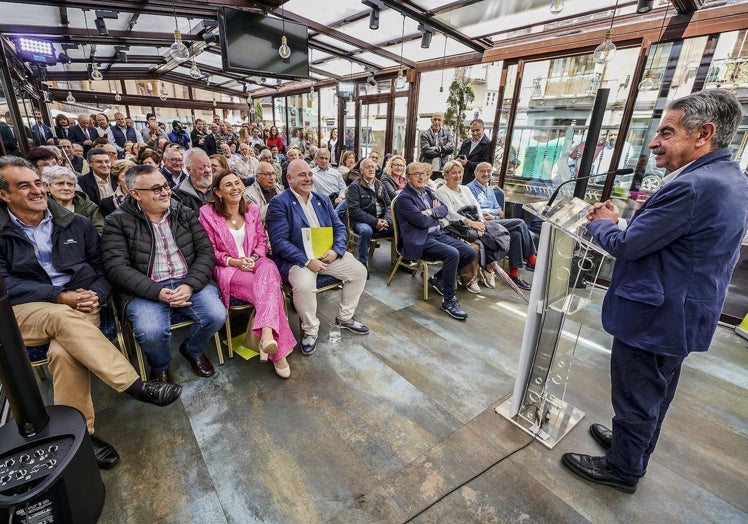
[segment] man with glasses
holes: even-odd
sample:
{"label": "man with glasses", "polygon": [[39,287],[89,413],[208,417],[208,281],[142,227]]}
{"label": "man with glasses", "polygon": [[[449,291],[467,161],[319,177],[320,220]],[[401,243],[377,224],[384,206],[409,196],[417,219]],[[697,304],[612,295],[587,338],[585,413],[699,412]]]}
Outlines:
{"label": "man with glasses", "polygon": [[472,263],[476,256],[475,250],[470,246],[442,232],[439,220],[445,218],[448,212],[447,206],[436,197],[428,185],[428,176],[423,163],[413,162],[407,166],[406,172],[407,184],[395,201],[395,212],[400,235],[398,249],[404,258],[411,260],[423,259],[433,261],[442,261],[442,269],[429,279],[429,283],[443,298],[441,308],[452,317],[464,321],[468,316],[457,299],[455,286],[458,269],[465,272],[468,279],[472,277]]}
{"label": "man with glasses", "polygon": [[267,209],[270,201],[284,191],[283,187],[277,182],[277,176],[272,164],[265,162],[259,162],[255,177],[255,182],[244,190],[244,197],[247,201],[255,204],[260,207],[261,217],[263,224],[265,223]]}
{"label": "man with glasses", "polygon": [[213,248],[195,213],[171,198],[171,189],[163,175],[153,166],[141,165],[129,169],[124,176],[129,195],[120,207],[107,217],[102,243],[102,256],[109,280],[119,294],[125,315],[132,324],[134,336],[145,354],[151,369],[150,378],[164,382],[172,382],[169,374],[171,331],[171,311],[176,310],[194,321],[189,333],[179,349],[198,377],[211,377],[214,373],[213,365],[203,352],[203,348],[225,322],[226,312],[216,287],[211,283],[215,258]]}
{"label": "man with glasses", "polygon": [[126,122],[126,117],[120,112],[114,113],[115,125],[111,126],[109,135],[108,136],[109,143],[116,147],[118,154],[124,155],[125,151],[124,148],[125,142],[129,141],[135,143],[143,143],[143,138],[140,132]]}
{"label": "man with glasses", "polygon": [[[347,233],[346,228],[336,215],[329,198],[313,192],[314,184],[313,173],[305,160],[297,159],[290,163],[287,174],[290,187],[269,202],[266,223],[275,260],[285,283],[289,282],[293,289],[293,303],[301,320],[303,333],[301,345],[302,355],[311,355],[316,349],[320,322],[317,316],[317,304],[316,291],[318,274],[330,275],[342,281],[342,296],[335,322],[339,326],[355,334],[366,335],[370,330],[353,316],[366,282],[367,270],[346,248]],[[310,258],[305,250],[302,232],[303,228],[314,228],[329,227],[333,230],[332,246],[318,258]]]}
{"label": "man with glasses", "polygon": [[[210,189],[213,179],[213,174],[210,159],[206,153],[199,148],[193,148],[184,153],[184,161],[188,175],[174,190],[174,197],[191,209],[199,217],[199,208],[205,205],[210,194]],[[171,150],[166,151],[171,155]]]}
{"label": "man with glasses", "polygon": [[91,169],[89,173],[78,178],[78,183],[81,188],[96,205],[103,199],[113,195],[116,188],[116,181],[112,180],[110,176],[111,166],[112,161],[107,151],[102,148],[93,148],[88,153],[87,157],[89,165]]}
{"label": "man with glasses", "polygon": [[163,156],[163,167],[161,168],[161,172],[170,184],[171,188],[176,188],[180,184],[188,177],[188,173],[184,169],[184,149],[176,145],[166,149]]}

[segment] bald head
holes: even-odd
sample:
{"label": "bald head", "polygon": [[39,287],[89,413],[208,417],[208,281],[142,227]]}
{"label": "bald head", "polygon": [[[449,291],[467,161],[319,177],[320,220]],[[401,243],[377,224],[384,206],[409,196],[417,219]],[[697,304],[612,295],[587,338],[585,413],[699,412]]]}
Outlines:
{"label": "bald head", "polygon": [[305,198],[308,198],[313,189],[313,177],[310,166],[303,160],[299,159],[289,162],[287,173],[287,178],[289,185],[293,191]]}

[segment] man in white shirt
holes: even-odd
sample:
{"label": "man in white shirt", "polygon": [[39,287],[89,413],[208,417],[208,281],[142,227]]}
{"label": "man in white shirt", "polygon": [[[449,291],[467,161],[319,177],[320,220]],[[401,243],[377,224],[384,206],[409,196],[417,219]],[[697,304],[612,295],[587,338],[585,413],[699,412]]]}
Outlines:
{"label": "man in white shirt", "polygon": [[314,175],[314,190],[318,193],[330,197],[333,205],[337,205],[344,200],[345,195],[346,185],[340,172],[330,166],[330,151],[324,148],[319,148],[315,153],[314,158],[316,167],[311,170]]}

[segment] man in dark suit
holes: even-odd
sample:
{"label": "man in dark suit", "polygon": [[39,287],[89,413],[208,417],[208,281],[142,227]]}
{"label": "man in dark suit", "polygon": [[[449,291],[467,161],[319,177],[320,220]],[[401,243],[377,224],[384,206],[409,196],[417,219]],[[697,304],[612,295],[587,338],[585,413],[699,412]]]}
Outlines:
{"label": "man in dark suit", "polygon": [[683,360],[693,351],[707,351],[713,337],[748,224],[748,180],[732,157],[729,147],[742,119],[741,105],[732,93],[722,88],[695,93],[670,103],[649,146],[655,156],[657,167],[669,170],[660,189],[644,203],[627,224],[619,220],[617,208],[610,202],[596,204],[589,213],[587,228],[601,246],[617,259],[602,308],[602,326],[614,336],[611,354],[611,395],[614,414],[612,431],[597,423],[590,428],[593,437],[608,453],[600,457],[571,453],[563,455],[563,463],[578,475],[592,482],[610,486],[628,493],[635,492],[639,478],[645,474],[649,460],[657,442],[663,420],[675,393]]}
{"label": "man in dark suit", "polygon": [[[293,299],[295,308],[302,322],[303,336],[300,349],[305,356],[315,352],[320,321],[317,317],[316,283],[318,274],[333,276],[343,282],[342,298],[335,321],[337,325],[356,334],[366,335],[370,330],[353,316],[366,282],[367,270],[346,248],[347,233],[346,228],[336,214],[328,197],[313,192],[313,173],[305,161],[298,159],[289,164],[287,175],[290,188],[270,200],[266,215],[266,225],[269,233],[274,259],[278,266],[284,282],[289,282],[293,288]],[[333,233],[332,245],[318,258],[309,255],[305,250],[302,228],[332,227]]]}
{"label": "man in dark suit", "polygon": [[211,133],[205,136],[204,141],[204,150],[209,156],[218,153],[218,125],[215,123],[210,123],[210,129]]}
{"label": "man in dark suit", "polygon": [[89,151],[87,158],[91,171],[85,175],[78,177],[78,183],[81,188],[96,205],[99,205],[101,200],[113,195],[117,187],[117,184],[110,175],[111,167],[111,160],[106,150],[102,148],[94,148]]}
{"label": "man in dark suit", "polygon": [[441,308],[452,317],[464,321],[468,316],[457,299],[455,285],[457,274],[459,268],[463,282],[469,281],[473,275],[472,263],[476,256],[475,250],[470,246],[442,232],[439,221],[448,215],[448,207],[437,198],[428,186],[428,175],[421,162],[413,162],[407,166],[406,174],[407,184],[395,201],[395,211],[397,226],[399,228],[398,249],[404,258],[412,260],[422,259],[443,262],[442,269],[429,279],[430,284],[443,298]]}
{"label": "man in dark suit", "polygon": [[462,144],[459,150],[457,159],[464,167],[463,184],[466,185],[474,179],[474,171],[478,164],[482,162],[490,162],[490,140],[484,132],[484,122],[480,119],[475,119],[470,123],[469,130],[471,137],[465,140]]}
{"label": "man in dark suit", "polygon": [[10,112],[6,112],[5,115],[6,122],[0,121],[0,136],[1,136],[6,155],[11,155],[16,156],[20,155],[20,151],[18,147],[18,143],[13,130],[11,126],[12,122]]}
{"label": "man in dark suit", "polygon": [[68,128],[68,138],[71,142],[79,144],[83,147],[85,156],[91,148],[93,143],[93,139],[98,137],[97,133],[89,128],[89,119],[88,115],[82,114],[77,117],[78,124]]}
{"label": "man in dark suit", "polygon": [[40,146],[46,145],[55,143],[51,128],[45,124],[42,119],[42,115],[40,109],[34,109],[34,115],[36,122],[31,129],[35,145]]}

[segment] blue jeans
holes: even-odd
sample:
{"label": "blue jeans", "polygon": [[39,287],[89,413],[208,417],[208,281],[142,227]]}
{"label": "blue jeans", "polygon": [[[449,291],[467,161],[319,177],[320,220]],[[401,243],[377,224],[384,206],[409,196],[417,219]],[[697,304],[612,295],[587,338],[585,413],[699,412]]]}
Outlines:
{"label": "blue jeans", "polygon": [[369,224],[362,222],[352,222],[352,227],[355,232],[360,235],[358,246],[358,259],[362,264],[366,265],[368,262],[370,243],[372,239],[387,237],[392,236],[391,229],[388,229],[384,231],[375,231]]}
{"label": "blue jeans", "polygon": [[[183,344],[186,353],[194,358],[203,354],[203,349],[213,336],[225,323],[226,311],[216,286],[209,283],[200,291],[191,296],[192,305],[180,308],[172,308],[166,303],[134,297],[126,306],[125,314],[132,325],[134,336],[144,353],[153,372],[161,372],[167,370],[171,359],[170,346],[172,314],[195,321]],[[181,278],[163,282],[164,287],[174,289],[181,284]]]}

